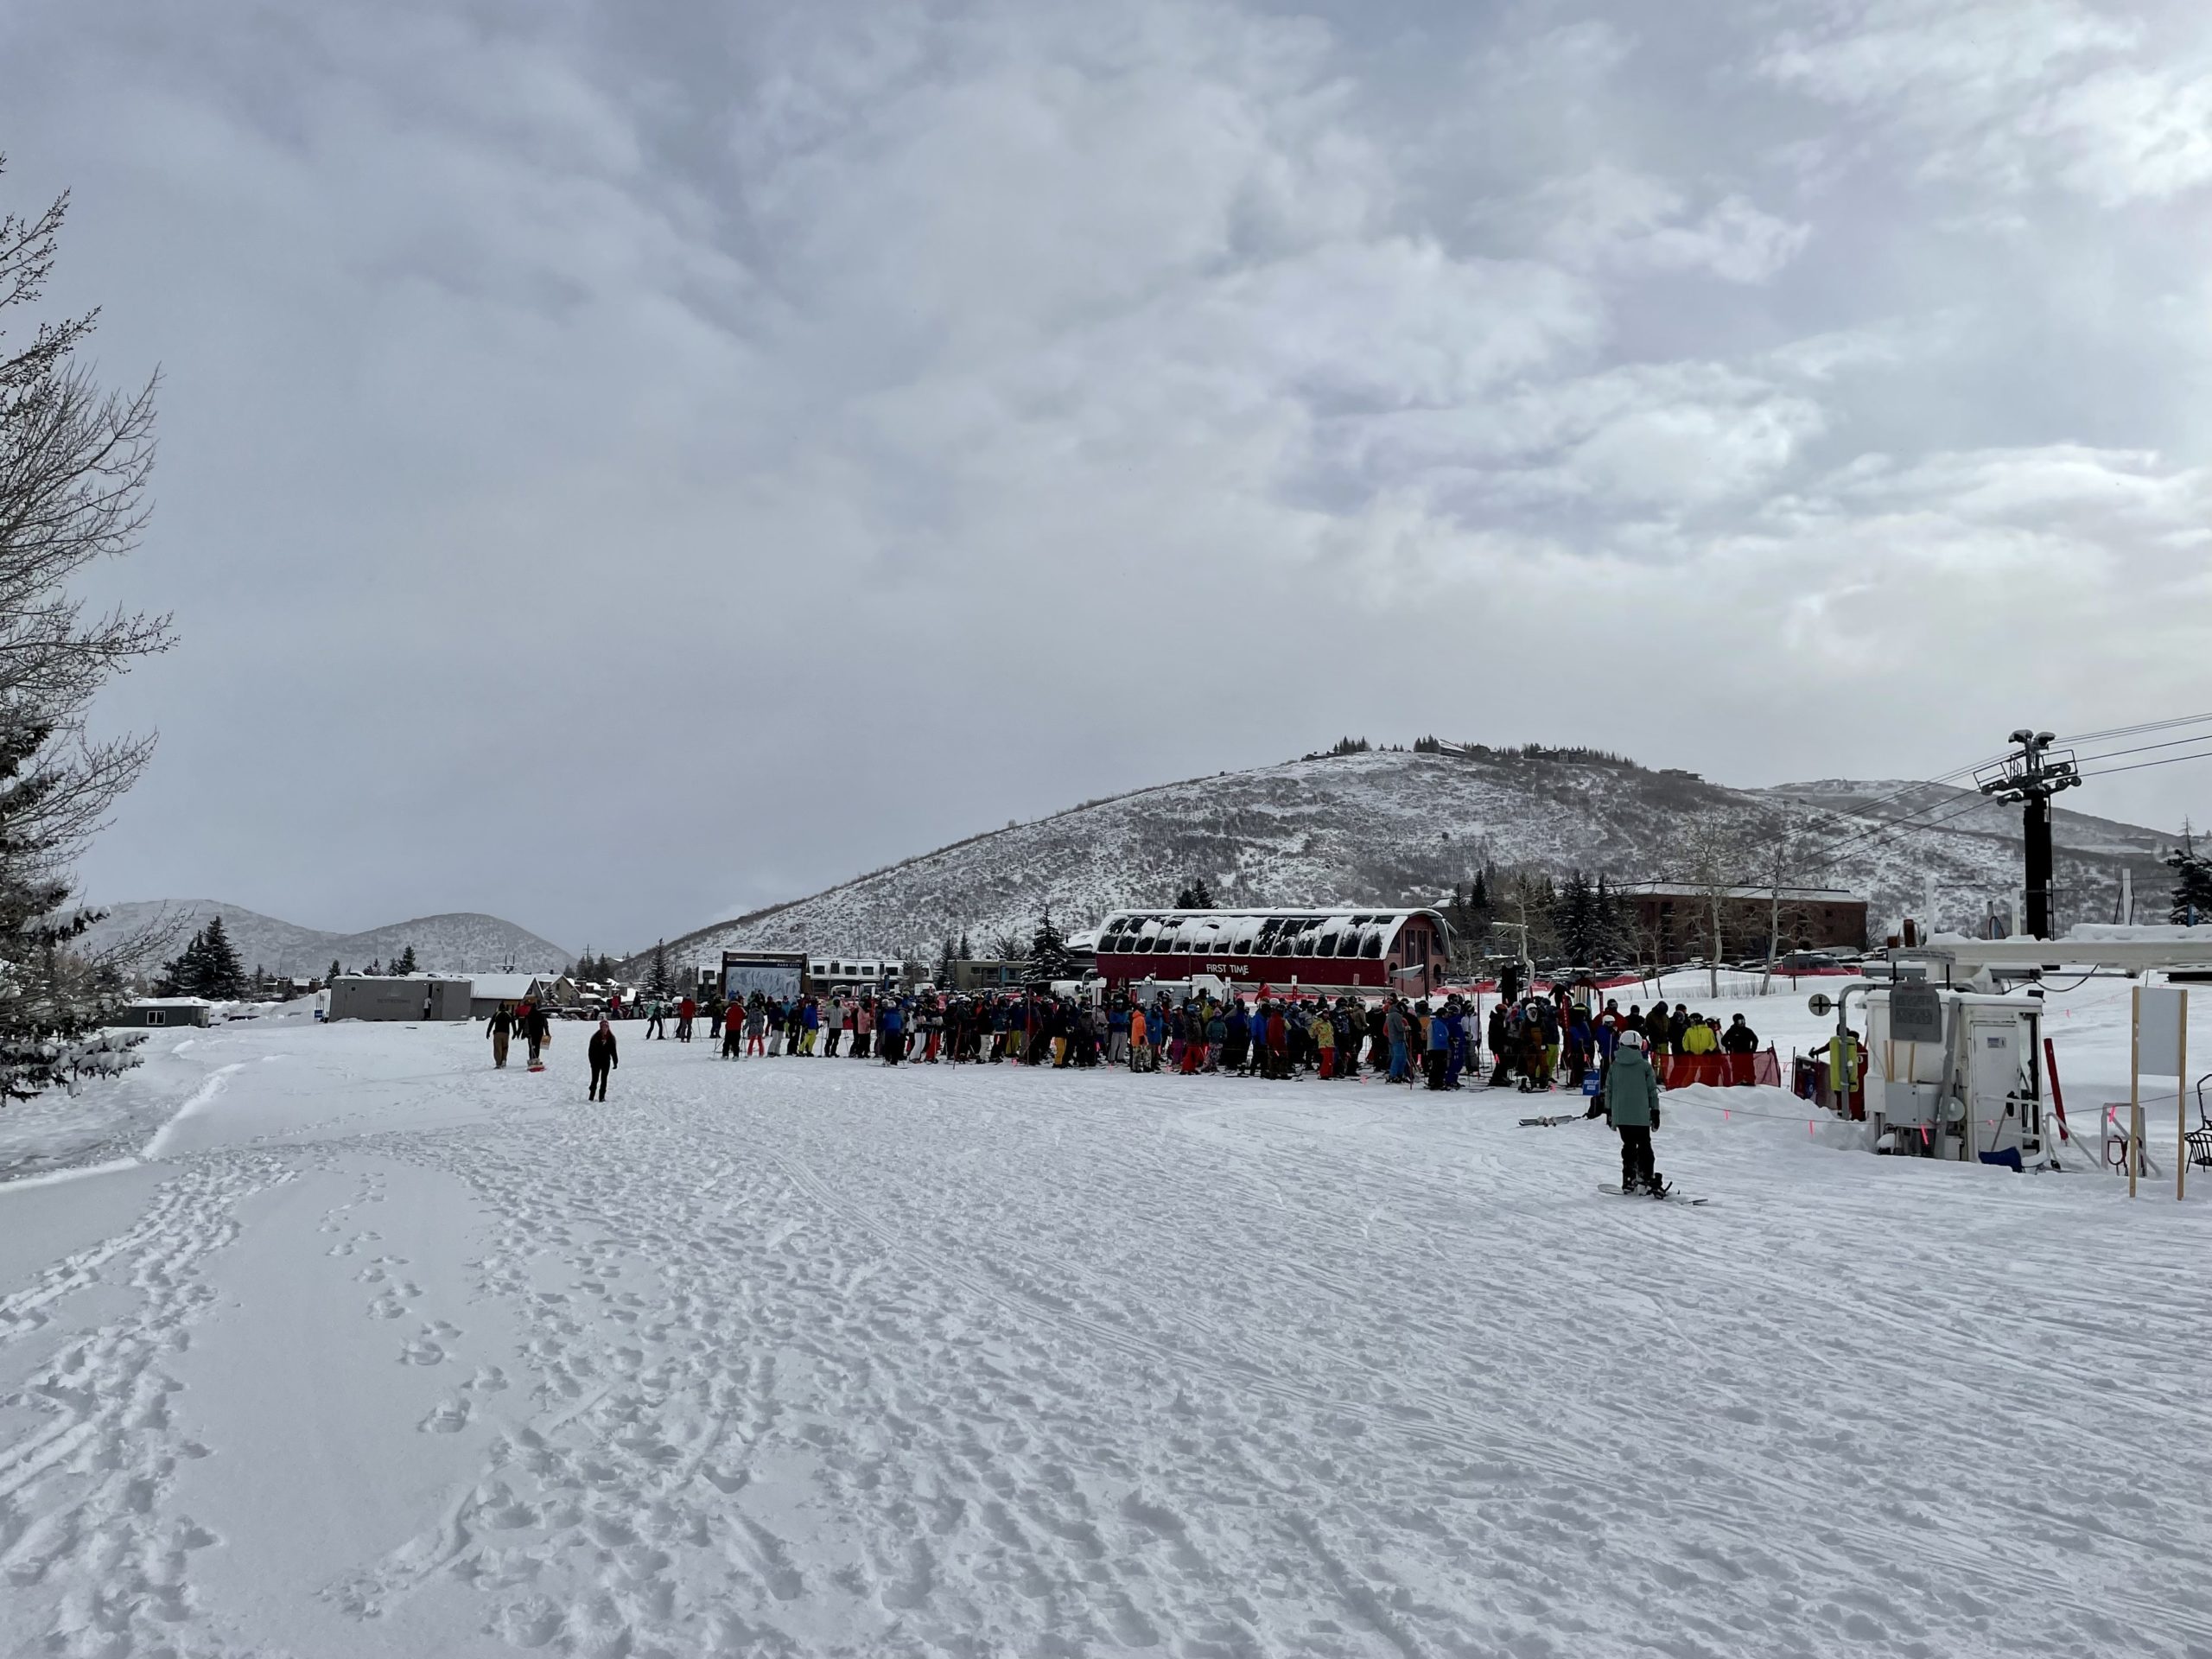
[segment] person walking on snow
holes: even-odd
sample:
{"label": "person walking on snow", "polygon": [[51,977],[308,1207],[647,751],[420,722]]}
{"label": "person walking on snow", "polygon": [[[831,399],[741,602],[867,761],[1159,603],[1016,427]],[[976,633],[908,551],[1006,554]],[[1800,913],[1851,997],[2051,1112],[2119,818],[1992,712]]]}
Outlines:
{"label": "person walking on snow", "polygon": [[1644,1053],[1643,1038],[1637,1033],[1622,1033],[1599,1103],[1593,1103],[1590,1116],[1601,1109],[1621,1138],[1623,1193],[1643,1192],[1663,1198],[1669,1188],[1655,1167],[1651,1134],[1661,1123],[1658,1076]]}
{"label": "person walking on snow", "polygon": [[607,1019],[601,1017],[596,1032],[588,1042],[587,1052],[590,1077],[587,1100],[606,1101],[609,1073],[619,1063],[617,1040]]}
{"label": "person walking on snow", "polygon": [[517,1023],[512,1011],[508,1004],[501,1002],[487,1023],[487,1033],[491,1042],[495,1069],[504,1069],[507,1061],[511,1038]]}
{"label": "person walking on snow", "polygon": [[540,1066],[542,1048],[550,1041],[550,1020],[542,1006],[535,1003],[524,1004],[519,1025],[526,1042],[529,1065],[534,1068]]}

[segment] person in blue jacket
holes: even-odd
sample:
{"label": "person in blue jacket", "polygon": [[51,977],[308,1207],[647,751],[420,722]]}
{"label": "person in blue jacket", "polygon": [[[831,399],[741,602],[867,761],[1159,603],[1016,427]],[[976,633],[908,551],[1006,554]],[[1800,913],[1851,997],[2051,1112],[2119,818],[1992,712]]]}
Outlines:
{"label": "person in blue jacket", "polygon": [[1451,1038],[1449,1022],[1441,1012],[1432,1014],[1427,1021],[1427,1051],[1426,1058],[1427,1087],[1433,1090],[1443,1090]]}
{"label": "person in blue jacket", "polygon": [[879,1022],[879,1048],[885,1064],[895,1065],[904,1055],[906,1018],[904,1011],[896,1001],[886,1001]]}

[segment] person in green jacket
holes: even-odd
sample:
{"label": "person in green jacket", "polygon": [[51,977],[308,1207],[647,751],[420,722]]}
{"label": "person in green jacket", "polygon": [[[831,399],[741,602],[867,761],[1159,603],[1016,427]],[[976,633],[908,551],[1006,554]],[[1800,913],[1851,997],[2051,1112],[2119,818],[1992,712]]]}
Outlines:
{"label": "person in green jacket", "polygon": [[1651,1135],[1661,1121],[1658,1080],[1639,1034],[1630,1031],[1622,1035],[1605,1078],[1603,1098],[1607,1119],[1621,1135],[1623,1193],[1645,1192],[1655,1197],[1664,1197],[1668,1186],[1655,1167]]}

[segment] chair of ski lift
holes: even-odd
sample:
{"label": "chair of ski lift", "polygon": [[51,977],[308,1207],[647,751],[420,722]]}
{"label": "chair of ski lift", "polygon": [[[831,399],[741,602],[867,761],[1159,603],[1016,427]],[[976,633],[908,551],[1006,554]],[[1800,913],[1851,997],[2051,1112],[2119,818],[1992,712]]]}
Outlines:
{"label": "chair of ski lift", "polygon": [[2205,1090],[2207,1083],[2212,1081],[2212,1072],[2198,1080],[2196,1086],[2196,1097],[2199,1110],[2199,1125],[2184,1136],[2189,1164],[2194,1166],[2212,1167],[2212,1111],[2208,1111]]}

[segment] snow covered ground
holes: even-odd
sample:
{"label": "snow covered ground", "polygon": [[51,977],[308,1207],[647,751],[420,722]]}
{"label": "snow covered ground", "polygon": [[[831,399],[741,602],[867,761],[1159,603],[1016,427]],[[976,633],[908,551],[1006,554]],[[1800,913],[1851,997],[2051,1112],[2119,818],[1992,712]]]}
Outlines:
{"label": "snow covered ground", "polygon": [[[2212,1655],[2212,1203],[2138,1202],[2101,1173],[2026,1176],[1834,1151],[1779,1091],[1683,1092],[1659,1135],[1661,1166],[1709,1208],[1600,1197],[1618,1159],[1597,1125],[1522,1128],[1522,1095],[783,1059],[734,1064],[627,1033],[610,1103],[583,1102],[581,1028],[563,1027],[546,1076],[491,1072],[480,1027],[315,1027],[288,1020],[165,1038],[156,1060],[117,1089],[12,1118],[0,1166],[38,1173],[0,1189],[0,1652],[75,1655]],[[2062,1063],[2108,1077],[2116,982],[2091,982],[2054,1011]],[[1818,1029],[1796,995],[1743,1005],[1783,1046]]]}

